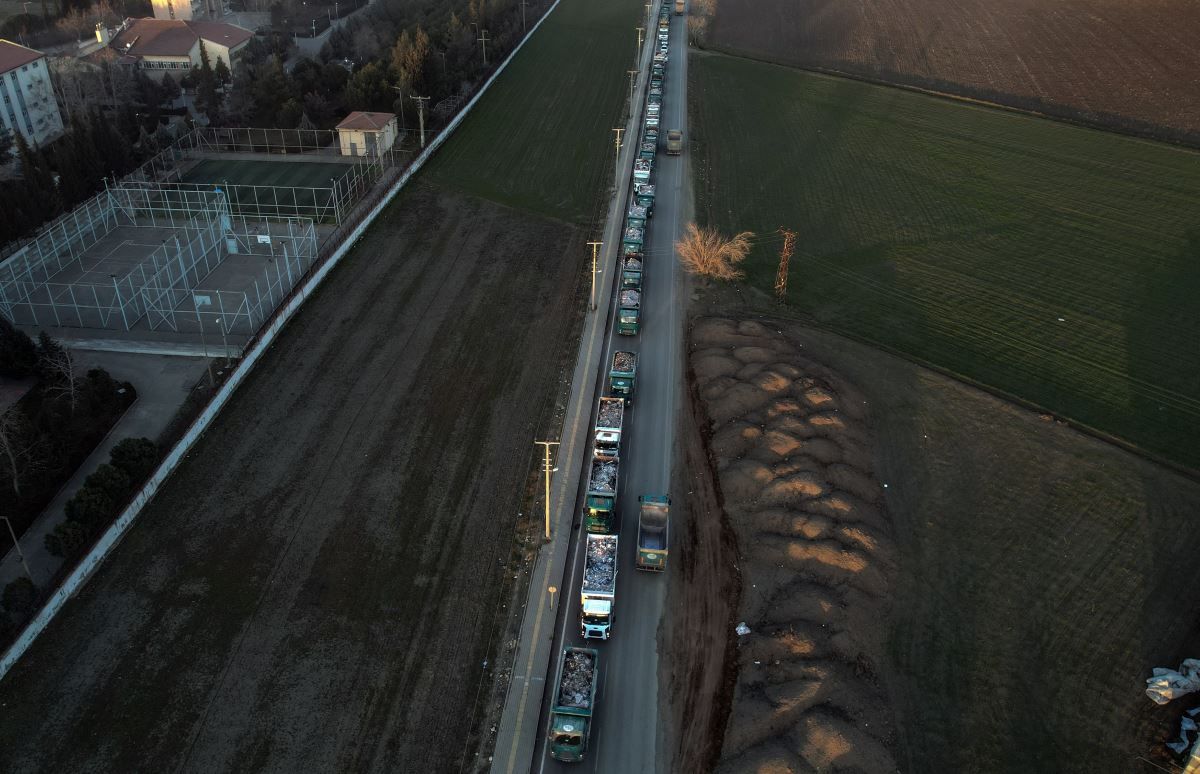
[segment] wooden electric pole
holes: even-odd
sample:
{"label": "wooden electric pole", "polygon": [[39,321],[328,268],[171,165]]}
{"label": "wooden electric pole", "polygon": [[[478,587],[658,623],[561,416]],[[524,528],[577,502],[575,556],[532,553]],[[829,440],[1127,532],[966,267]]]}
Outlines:
{"label": "wooden electric pole", "polygon": [[552,471],[550,457],[550,447],[559,445],[559,442],[539,441],[535,441],[535,445],[542,445],[545,451],[544,464],[545,486],[545,539],[549,540],[551,536],[550,507],[550,475]]}
{"label": "wooden electric pole", "polygon": [[784,301],[786,295],[790,258],[793,253],[796,236],[795,232],[781,228],[780,232],[784,237],[774,289],[779,301]]}
{"label": "wooden electric pole", "polygon": [[486,48],[486,44],[488,40],[488,31],[481,28],[480,36],[479,40],[480,40],[482,46],[483,58],[483,63],[486,68],[487,63]]}
{"label": "wooden electric pole", "polygon": [[590,241],[586,243],[592,247],[592,272],[591,295],[590,310],[595,311],[597,307],[596,300],[596,289],[597,263],[597,255],[599,247],[604,243],[601,241]]}

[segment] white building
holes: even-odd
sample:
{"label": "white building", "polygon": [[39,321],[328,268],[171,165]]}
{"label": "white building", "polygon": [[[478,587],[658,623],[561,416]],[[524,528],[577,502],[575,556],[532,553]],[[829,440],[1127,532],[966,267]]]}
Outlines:
{"label": "white building", "polygon": [[108,45],[123,61],[135,65],[151,77],[159,79],[168,71],[177,79],[201,64],[200,46],[202,40],[211,66],[215,67],[218,61],[224,61],[232,73],[239,54],[254,35],[251,31],[238,26],[221,22],[203,21],[167,20],[145,18],[125,21],[115,36],[102,28],[97,29],[97,41]]}
{"label": "white building", "polygon": [[4,103],[0,108],[0,124],[9,132],[22,134],[32,147],[39,147],[63,134],[63,124],[51,83],[46,57],[42,53],[7,40],[0,40],[0,99]]}
{"label": "white building", "polygon": [[155,18],[171,20],[214,19],[219,18],[218,10],[220,3],[216,0],[152,0],[152,5]]}
{"label": "white building", "polygon": [[335,127],[339,135],[341,154],[351,156],[379,155],[391,148],[397,138],[397,121],[395,113],[354,111]]}

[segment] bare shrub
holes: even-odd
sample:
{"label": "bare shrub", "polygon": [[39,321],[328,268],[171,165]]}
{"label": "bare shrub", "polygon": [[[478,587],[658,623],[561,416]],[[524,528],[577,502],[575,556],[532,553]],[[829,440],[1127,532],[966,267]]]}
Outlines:
{"label": "bare shrub", "polygon": [[749,252],[754,232],[743,231],[727,239],[714,228],[708,227],[700,228],[694,223],[688,223],[685,237],[674,244],[686,271],[690,273],[709,278],[724,280],[741,279],[745,274],[736,266],[743,261]]}

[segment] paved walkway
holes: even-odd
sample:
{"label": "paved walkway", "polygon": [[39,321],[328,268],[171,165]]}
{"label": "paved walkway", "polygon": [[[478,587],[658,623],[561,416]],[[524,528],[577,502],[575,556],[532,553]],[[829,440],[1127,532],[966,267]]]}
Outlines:
{"label": "paved walkway", "polygon": [[[64,505],[83,484],[83,480],[100,465],[107,462],[111,448],[122,439],[129,437],[146,437],[154,439],[167,427],[192,388],[205,374],[206,358],[95,351],[72,350],[79,375],[92,368],[103,367],[118,381],[130,381],[139,393],[135,402],[21,538],[20,544],[34,582],[43,588],[58,570],[62,560],[48,553],[44,545],[45,536],[64,518]],[[0,587],[25,573],[8,535],[4,533],[5,555],[0,564]],[[222,365],[219,359],[214,362],[214,370]]]}

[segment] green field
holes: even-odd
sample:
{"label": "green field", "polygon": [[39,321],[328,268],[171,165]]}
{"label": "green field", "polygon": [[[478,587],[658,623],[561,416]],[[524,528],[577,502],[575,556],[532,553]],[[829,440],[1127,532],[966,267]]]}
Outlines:
{"label": "green field", "polygon": [[598,215],[598,195],[613,165],[613,133],[628,93],[628,70],[632,66],[636,39],[635,29],[645,10],[641,0],[610,0],[601,4],[584,0],[563,0],[433,159],[428,169],[431,179],[511,206],[581,224],[591,224]]}
{"label": "green field", "polygon": [[296,216],[324,219],[331,218],[329,190],[335,180],[347,174],[352,166],[344,163],[244,160],[221,160],[210,159],[200,161],[183,176],[184,183],[209,183],[221,186],[228,192],[235,215]]}
{"label": "green field", "polygon": [[782,226],[799,232],[786,300],[798,314],[1012,394],[1192,468],[1200,468],[1200,323],[1194,304],[1200,288],[1200,153],[967,104],[725,56],[692,56],[690,74],[693,163],[699,218],[723,229],[758,231],[760,241],[746,265],[749,282],[769,293],[774,282]]}

